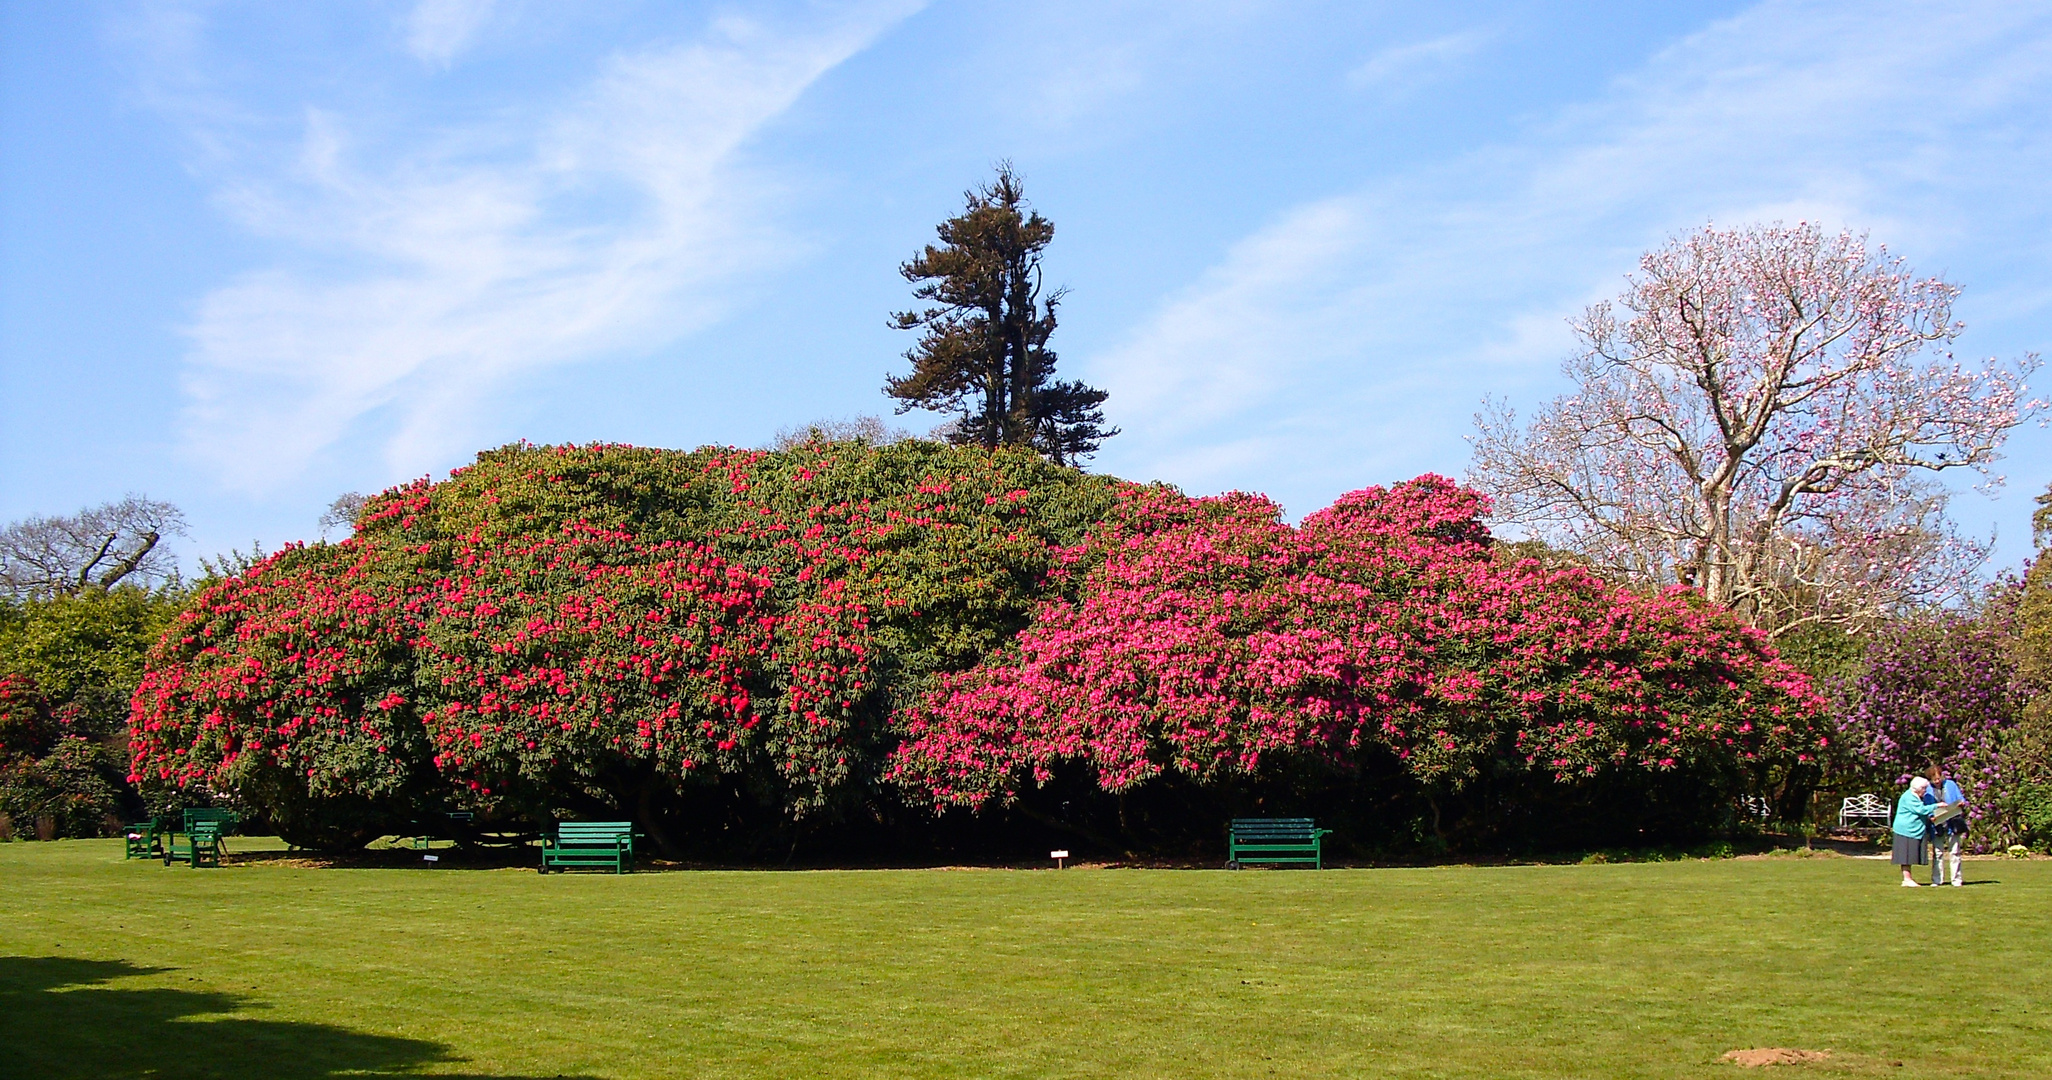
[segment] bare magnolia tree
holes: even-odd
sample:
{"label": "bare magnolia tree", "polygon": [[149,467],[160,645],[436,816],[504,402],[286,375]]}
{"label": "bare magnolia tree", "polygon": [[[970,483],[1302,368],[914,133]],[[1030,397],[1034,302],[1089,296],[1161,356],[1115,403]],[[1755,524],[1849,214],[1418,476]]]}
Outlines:
{"label": "bare magnolia tree", "polygon": [[910,438],[910,432],[891,426],[875,415],[864,414],[845,419],[819,419],[806,424],[778,429],[773,439],[771,449],[786,450],[810,443],[857,441],[872,446],[884,446]]}
{"label": "bare magnolia tree", "polygon": [[1497,515],[1628,580],[1692,585],[1772,633],[1820,622],[1854,626],[1906,605],[1944,599],[1968,585],[1986,549],[1955,534],[1935,473],[1973,469],[1990,485],[2002,482],[1990,470],[2010,429],[2045,407],[2024,397],[2037,357],[1962,365],[1948,350],[1963,328],[1951,315],[1957,289],[1937,278],[1921,278],[1850,231],[1829,237],[1813,224],[1776,225],[1727,230],[1705,227],[1645,256],[1616,304],[1597,304],[1572,324],[1584,348],[1563,366],[1579,391],[1544,406],[1526,428],[1499,402],[1478,413],[1471,481],[1495,497]]}
{"label": "bare magnolia tree", "polygon": [[353,533],[356,522],[368,500],[362,493],[351,491],[338,496],[324,511],[317,521],[317,525],[324,539],[331,530],[342,529],[346,534]]}
{"label": "bare magnolia tree", "polygon": [[69,595],[93,588],[109,588],[123,581],[160,584],[177,578],[177,562],[161,542],[169,535],[185,535],[187,525],[180,510],[171,504],[133,495],[64,517],[31,517],[0,528],[0,589],[15,597]]}

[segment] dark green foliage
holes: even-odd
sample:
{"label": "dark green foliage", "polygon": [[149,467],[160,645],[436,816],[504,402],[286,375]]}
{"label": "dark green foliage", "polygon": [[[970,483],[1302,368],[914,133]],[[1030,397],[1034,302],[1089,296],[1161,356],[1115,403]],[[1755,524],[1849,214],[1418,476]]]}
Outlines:
{"label": "dark green foliage", "polygon": [[1005,163],[990,184],[965,193],[966,210],[937,227],[941,246],[930,245],[900,268],[904,277],[917,285],[914,296],[932,306],[893,315],[894,328],[923,331],[919,343],[905,355],[914,363],[911,375],[887,377],[885,393],[900,402],[900,413],[916,408],[957,413],[950,440],[987,447],[1033,447],[1058,463],[1080,463],[1117,431],[1105,428],[1102,406],[1107,394],[1082,383],[1055,379],[1056,353],[1048,347],[1063,290],[1044,294],[1040,256],[1054,236],[1054,225],[1026,204],[1019,176]]}
{"label": "dark green foliage", "polygon": [[1836,624],[1810,624],[1786,632],[1775,639],[1776,647],[1782,658],[1807,674],[1822,687],[1856,676],[1860,672],[1866,639]]}
{"label": "dark green foliage", "polygon": [[69,595],[0,602],[0,673],[16,673],[31,678],[56,708],[75,707],[82,711],[80,733],[98,737],[117,736],[125,723],[128,700],[142,677],[148,650],[183,606],[184,595],[172,590],[150,592],[131,586],[106,590],[92,589]]}
{"label": "dark green foliage", "polygon": [[2016,823],[2020,842],[2039,851],[2052,853],[2052,783],[2022,783],[2009,795],[2007,811]]}
{"label": "dark green foliage", "polygon": [[140,810],[138,798],[124,782],[128,702],[143,673],[147,650],[176,615],[183,597],[173,590],[150,592],[129,585],[0,601],[0,741],[0,812],[13,818],[16,835],[35,836],[37,818],[51,818],[58,836],[97,836],[103,832],[105,816]]}
{"label": "dark green foliage", "polygon": [[30,679],[18,674],[0,675],[0,814],[8,817],[16,834],[33,838],[47,828],[54,837],[87,837],[103,835],[111,817],[123,809],[122,762],[108,746],[84,733],[83,710],[73,705],[56,710]]}

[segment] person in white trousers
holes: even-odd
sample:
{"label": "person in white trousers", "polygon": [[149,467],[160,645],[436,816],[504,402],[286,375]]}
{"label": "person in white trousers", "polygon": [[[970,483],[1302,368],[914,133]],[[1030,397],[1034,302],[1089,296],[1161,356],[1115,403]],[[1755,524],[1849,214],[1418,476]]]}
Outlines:
{"label": "person in white trousers", "polygon": [[1931,785],[1925,796],[1926,800],[1961,806],[1960,814],[1941,822],[1934,822],[1930,828],[1931,879],[1932,885],[1947,884],[1961,886],[1962,849],[1967,827],[1963,793],[1955,779],[1949,777],[1942,766],[1933,765],[1926,772]]}

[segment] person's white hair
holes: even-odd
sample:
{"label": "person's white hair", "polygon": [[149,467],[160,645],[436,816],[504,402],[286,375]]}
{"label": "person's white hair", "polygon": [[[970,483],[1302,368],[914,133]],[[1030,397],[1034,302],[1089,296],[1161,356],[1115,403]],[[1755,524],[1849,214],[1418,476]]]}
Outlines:
{"label": "person's white hair", "polygon": [[1930,781],[1926,778],[1922,776],[1916,776],[1911,779],[1909,786],[1909,791],[1920,795],[1930,788]]}

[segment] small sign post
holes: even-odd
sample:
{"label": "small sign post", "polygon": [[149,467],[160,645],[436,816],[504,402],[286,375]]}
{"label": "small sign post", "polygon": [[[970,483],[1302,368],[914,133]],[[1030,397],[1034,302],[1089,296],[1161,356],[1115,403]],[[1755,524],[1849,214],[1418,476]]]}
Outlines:
{"label": "small sign post", "polygon": [[1065,868],[1065,860],[1070,857],[1070,851],[1063,849],[1061,850],[1054,850],[1050,852],[1050,857],[1056,861],[1058,869]]}

